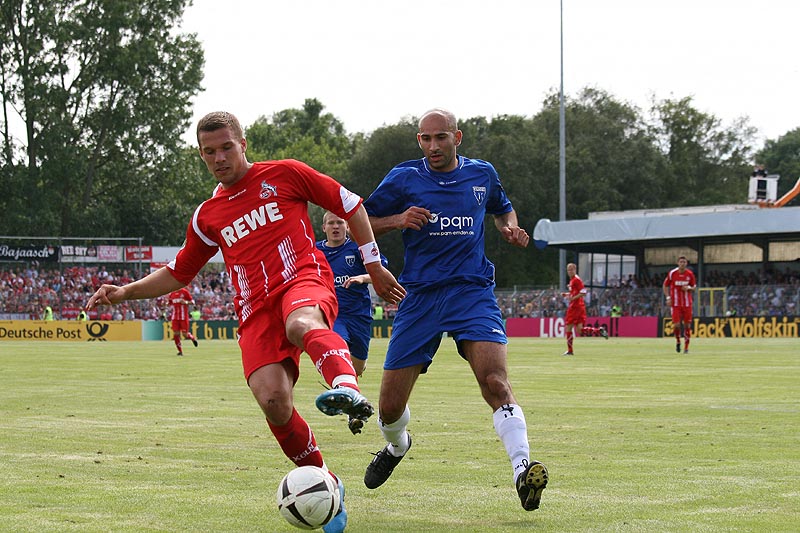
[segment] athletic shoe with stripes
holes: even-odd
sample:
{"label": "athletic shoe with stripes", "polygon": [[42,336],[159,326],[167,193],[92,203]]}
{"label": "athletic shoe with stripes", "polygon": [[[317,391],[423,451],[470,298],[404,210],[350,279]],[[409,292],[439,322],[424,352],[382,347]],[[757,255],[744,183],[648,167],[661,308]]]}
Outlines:
{"label": "athletic shoe with stripes", "polygon": [[374,412],[374,408],[366,398],[359,392],[352,388],[344,386],[336,386],[338,387],[325,391],[316,398],[316,406],[320,411],[329,416],[333,416],[341,414],[346,414],[350,417],[361,420],[364,423]]}

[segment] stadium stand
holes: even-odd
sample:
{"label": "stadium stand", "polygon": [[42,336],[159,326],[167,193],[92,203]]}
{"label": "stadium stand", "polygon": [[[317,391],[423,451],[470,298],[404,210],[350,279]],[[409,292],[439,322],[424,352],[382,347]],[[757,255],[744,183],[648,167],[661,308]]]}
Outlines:
{"label": "stadium stand", "polygon": [[[57,319],[74,319],[88,298],[101,283],[125,284],[134,278],[129,270],[94,266],[77,266],[59,269],[15,266],[11,268],[0,265],[0,319],[39,319],[43,308],[49,304],[53,308]],[[730,313],[742,316],[796,315],[800,305],[800,271],[787,269],[783,271],[750,271],[738,270],[733,272],[709,271],[702,287],[716,288],[724,294],[724,304],[715,314]],[[609,316],[611,305],[620,305],[625,316],[662,316],[666,311],[661,290],[663,275],[655,274],[649,277],[628,276],[624,281],[611,280],[608,287],[589,287],[587,310],[589,316]],[[495,290],[504,317],[562,317],[567,310],[559,288],[529,288],[499,289]],[[233,289],[225,271],[203,270],[189,287],[204,320],[236,319],[233,303]],[[162,298],[152,301],[129,302],[108,310],[114,320],[158,320],[163,318],[163,310],[168,307]],[[394,306],[384,305],[387,319],[392,317]]]}
{"label": "stadium stand", "polygon": [[[704,310],[702,305],[697,305],[698,316],[715,316],[727,313],[743,316],[762,316],[795,315],[800,307],[800,271],[788,268],[782,271],[764,270],[747,272],[741,269],[730,273],[710,271],[701,287],[701,294],[703,289],[718,290],[724,297],[720,305],[711,310]],[[610,282],[608,287],[588,287],[587,312],[588,316],[609,316],[611,307],[615,304],[621,306],[625,316],[663,316],[669,311],[664,303],[661,285],[665,275],[660,273],[647,277],[630,276],[623,281]],[[561,288],[518,288],[514,289],[497,289],[496,294],[505,318],[544,317],[563,317],[566,311],[566,303],[560,296]]]}
{"label": "stadium stand", "polygon": [[[104,266],[72,266],[61,269],[29,266],[20,267],[16,265],[12,267],[0,266],[0,319],[39,319],[43,308],[48,305],[52,307],[57,319],[73,319],[97,287],[104,283],[122,285],[135,279],[131,272],[125,269],[109,269]],[[233,289],[225,272],[207,270],[200,273],[189,287],[204,320],[236,319],[233,307]],[[90,318],[97,318],[105,312],[111,313],[106,319],[123,320],[156,320],[164,318],[164,310],[168,307],[164,298],[149,301],[127,302],[111,309],[103,309]]]}

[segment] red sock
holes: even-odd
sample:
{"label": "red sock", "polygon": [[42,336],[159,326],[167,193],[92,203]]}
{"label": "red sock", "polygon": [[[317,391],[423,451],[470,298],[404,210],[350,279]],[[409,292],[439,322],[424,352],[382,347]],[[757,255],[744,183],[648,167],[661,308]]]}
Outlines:
{"label": "red sock", "polygon": [[689,345],[691,336],[691,329],[687,327],[684,332],[685,344],[685,350],[688,350]]}
{"label": "red sock", "polygon": [[315,329],[307,332],[303,338],[304,349],[314,363],[316,368],[328,385],[333,386],[334,379],[340,376],[352,376],[352,382],[345,382],[340,384],[358,390],[356,374],[351,362],[349,350],[345,341],[335,331],[324,329]]}
{"label": "red sock", "polygon": [[572,330],[569,330],[566,335],[567,344],[568,352],[572,352],[573,350],[573,342],[574,336]]}
{"label": "red sock", "polygon": [[284,453],[295,465],[300,466],[308,465],[322,467],[324,462],[313,433],[305,420],[298,413],[295,408],[290,419],[284,426],[274,425],[267,421],[269,427]]}
{"label": "red sock", "polygon": [[173,339],[176,346],[179,352],[183,351],[182,350],[181,338],[179,333],[174,335]]}

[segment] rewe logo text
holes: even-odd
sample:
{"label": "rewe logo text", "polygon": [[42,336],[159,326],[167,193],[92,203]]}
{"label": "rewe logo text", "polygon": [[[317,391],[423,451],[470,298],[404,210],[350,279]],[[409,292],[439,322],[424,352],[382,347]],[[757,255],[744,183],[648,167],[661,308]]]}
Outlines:
{"label": "rewe logo text", "polygon": [[268,221],[273,222],[283,219],[283,215],[279,212],[277,202],[269,202],[235,220],[231,225],[223,227],[220,232],[226,246],[230,247],[240,239],[246,236],[252,231],[260,228],[266,225]]}

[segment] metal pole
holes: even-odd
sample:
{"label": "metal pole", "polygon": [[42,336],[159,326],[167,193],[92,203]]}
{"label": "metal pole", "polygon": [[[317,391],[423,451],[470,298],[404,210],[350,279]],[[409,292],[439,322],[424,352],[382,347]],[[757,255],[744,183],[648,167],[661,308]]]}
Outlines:
{"label": "metal pole", "polygon": [[[564,57],[563,34],[563,0],[560,1],[560,91],[559,100],[560,104],[559,109],[559,221],[566,221],[566,180],[565,157],[565,116],[564,93]],[[563,290],[566,285],[566,252],[563,248],[559,250],[559,287]]]}

